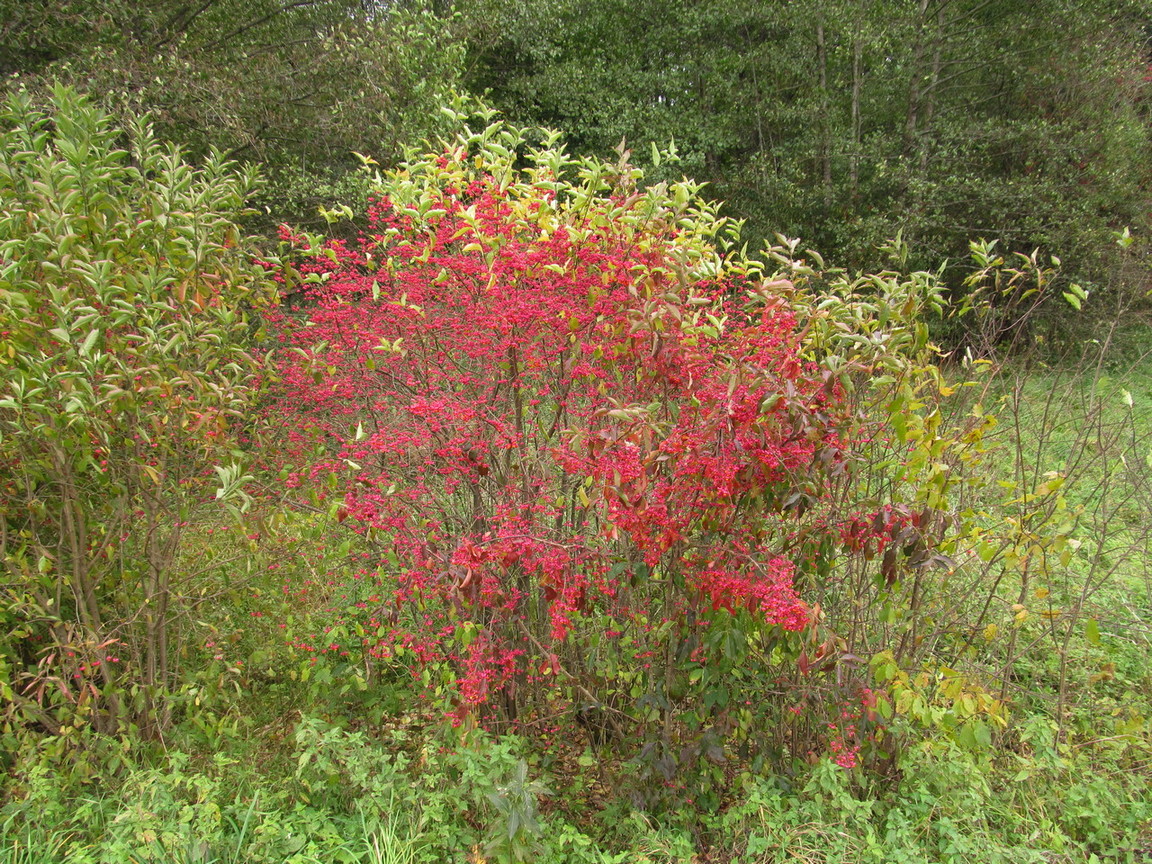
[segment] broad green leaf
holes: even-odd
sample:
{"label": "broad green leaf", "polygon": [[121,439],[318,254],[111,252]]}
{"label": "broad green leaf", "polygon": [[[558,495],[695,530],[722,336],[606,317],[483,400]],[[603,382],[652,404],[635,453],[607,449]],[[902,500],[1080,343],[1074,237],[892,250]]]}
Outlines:
{"label": "broad green leaf", "polygon": [[1091,645],[1098,646],[1100,643],[1100,634],[1097,620],[1093,618],[1089,618],[1085,625],[1085,635],[1086,639]]}

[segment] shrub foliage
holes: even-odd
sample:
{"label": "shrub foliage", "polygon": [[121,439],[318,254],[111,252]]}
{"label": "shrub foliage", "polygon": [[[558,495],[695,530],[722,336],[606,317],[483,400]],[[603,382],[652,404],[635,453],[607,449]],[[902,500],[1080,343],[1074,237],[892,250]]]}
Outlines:
{"label": "shrub foliage", "polygon": [[0,680],[8,697],[50,731],[87,723],[112,732],[126,719],[155,728],[167,720],[162,695],[174,681],[173,621],[188,611],[179,601],[197,587],[172,581],[184,529],[220,483],[212,466],[230,462],[236,421],[251,405],[258,388],[257,362],[245,347],[250,334],[244,306],[268,296],[268,282],[250,260],[235,221],[256,178],[213,156],[197,169],[184,162],[178,149],[155,142],[144,120],[122,132],[94,105],[67,89],[57,89],[46,112],[18,92],[0,110],[0,360],[4,381],[0,405],[0,526],[7,598],[0,616]]}
{"label": "shrub foliage", "polygon": [[[539,723],[569,707],[597,740],[631,735],[648,742],[654,768],[670,780],[680,763],[704,756],[720,762],[730,733],[748,747],[795,697],[783,679],[838,651],[834,641],[815,640],[824,614],[807,594],[843,555],[872,557],[910,524],[907,511],[851,499],[851,478],[862,443],[853,390],[879,367],[914,376],[927,339],[918,314],[936,298],[930,279],[875,278],[862,286],[835,274],[818,279],[792,248],[775,249],[772,268],[735,250],[735,232],[689,181],[645,186],[623,150],[617,163],[571,158],[549,137],[496,122],[376,180],[368,231],[351,243],[283,234],[305,253],[297,304],[279,318],[283,391],[275,412],[294,444],[292,482],[323,481],[334,515],[369,537],[379,552],[380,568],[359,575],[380,585],[363,622],[363,648],[373,661],[406,664],[442,697],[452,716],[490,723]],[[857,745],[835,730],[832,743],[843,763],[853,764]],[[739,691],[744,674],[776,693],[765,702]],[[842,688],[859,713],[861,681]]]}

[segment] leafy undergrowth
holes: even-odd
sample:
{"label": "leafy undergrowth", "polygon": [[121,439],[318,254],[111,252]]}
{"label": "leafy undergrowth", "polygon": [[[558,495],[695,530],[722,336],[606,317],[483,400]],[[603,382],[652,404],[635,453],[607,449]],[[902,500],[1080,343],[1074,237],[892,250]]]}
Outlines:
{"label": "leafy undergrowth", "polygon": [[[659,755],[637,746],[611,722],[612,705],[589,706],[562,693],[536,702],[505,727],[486,732],[467,719],[453,726],[440,707],[451,677],[397,652],[386,658],[374,650],[387,576],[364,574],[372,549],[326,508],[291,512],[267,504],[254,521],[198,523],[182,566],[207,573],[204,602],[184,625],[186,684],[174,699],[173,726],[156,741],[101,736],[81,726],[59,736],[6,733],[16,743],[0,816],[0,863],[299,864],[466,861],[471,862],[1023,862],[1142,861],[1152,848],[1152,681],[1148,668],[1148,597],[1144,561],[1105,547],[1030,585],[1023,616],[1011,606],[1020,585],[994,596],[1003,633],[980,629],[967,655],[952,653],[999,693],[950,675],[943,661],[949,642],[919,667],[898,664],[892,651],[878,651],[866,666],[876,692],[891,697],[889,713],[877,712],[868,762],[846,770],[825,753],[800,753],[774,768],[734,745],[663,775]],[[1015,470],[1005,452],[1041,456],[1042,402],[1058,388],[1055,376],[1029,379],[1017,400],[1022,447],[1010,433],[989,458],[1003,480]],[[1110,390],[1104,405],[1142,444],[1148,386],[1138,371]],[[1065,421],[1085,408],[1065,393],[1051,415],[1061,417],[1049,470],[1064,471],[1080,443],[1058,437],[1084,425]],[[1072,620],[1041,613],[1089,577],[1093,588]],[[1132,507],[1108,542],[1130,551],[1146,520],[1138,508]],[[1002,724],[964,704],[1000,698]],[[980,489],[990,515],[1009,488]],[[1092,503],[1078,486],[1069,486],[1070,508]]]}
{"label": "leafy undergrowth", "polygon": [[1098,741],[1072,747],[1054,744],[1054,728],[1042,718],[1024,718],[1014,746],[976,755],[945,741],[924,741],[902,754],[892,779],[871,782],[824,759],[790,779],[759,776],[735,768],[723,808],[702,813],[685,798],[681,809],[649,814],[635,808],[605,778],[618,758],[589,748],[541,753],[514,736],[497,738],[427,726],[416,713],[397,717],[374,729],[350,716],[338,724],[296,714],[294,721],[256,725],[224,740],[216,751],[132,754],[138,764],[98,783],[82,784],[41,764],[27,771],[4,808],[2,861],[9,862],[304,862],[509,861],[572,862],[875,862],[887,861],[1064,862],[1138,860],[1149,844],[1148,748],[1146,739]]}

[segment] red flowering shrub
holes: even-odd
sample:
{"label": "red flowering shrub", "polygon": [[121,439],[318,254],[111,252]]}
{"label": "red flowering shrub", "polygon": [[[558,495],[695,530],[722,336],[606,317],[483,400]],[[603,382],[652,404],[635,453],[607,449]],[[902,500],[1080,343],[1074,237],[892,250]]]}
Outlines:
{"label": "red flowering shrub", "polygon": [[[847,476],[853,425],[843,385],[875,358],[873,348],[835,351],[837,340],[859,336],[785,278],[724,249],[725,223],[690,183],[640,189],[634,167],[570,159],[549,144],[530,150],[521,134],[497,124],[380,180],[365,232],[355,243],[284,236],[306,252],[298,305],[280,316],[283,397],[276,409],[299,462],[292,483],[326,482],[335,514],[380,547],[386,602],[373,616],[365,648],[379,658],[399,655],[451,700],[456,717],[472,713],[488,721],[524,719],[526,706],[542,717],[545,694],[558,692],[630,724],[658,723],[666,742],[687,705],[701,728],[729,702],[701,670],[719,656],[759,644],[767,663],[774,643],[793,664],[812,614],[796,582],[797,564],[810,550],[799,527],[818,523],[831,478]],[[862,515],[846,533],[856,543],[874,520]],[[714,638],[739,621],[740,645]]]}

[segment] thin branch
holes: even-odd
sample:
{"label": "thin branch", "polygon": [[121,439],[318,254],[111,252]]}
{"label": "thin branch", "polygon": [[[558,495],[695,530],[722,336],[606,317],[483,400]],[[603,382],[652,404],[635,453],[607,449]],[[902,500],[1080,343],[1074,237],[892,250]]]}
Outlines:
{"label": "thin branch", "polygon": [[262,25],[281,14],[297,8],[307,7],[316,5],[317,0],[296,0],[283,6],[282,6],[263,16],[238,28],[203,47],[202,51],[209,52],[226,43],[235,37]]}
{"label": "thin branch", "polygon": [[174,40],[178,35],[187,33],[189,28],[202,13],[215,4],[219,0],[207,0],[190,15],[186,15],[186,8],[172,16],[162,29],[169,34],[153,46],[153,50],[158,50]]}

